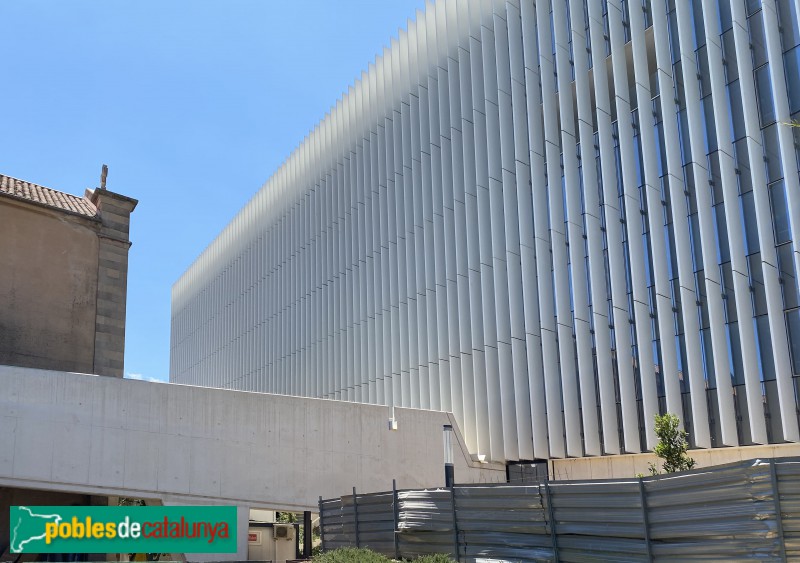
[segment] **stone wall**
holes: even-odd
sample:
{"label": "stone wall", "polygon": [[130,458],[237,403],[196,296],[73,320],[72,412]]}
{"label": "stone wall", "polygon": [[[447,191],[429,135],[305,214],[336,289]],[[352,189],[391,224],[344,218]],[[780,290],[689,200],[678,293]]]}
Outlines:
{"label": "stone wall", "polygon": [[101,225],[98,235],[99,245],[97,280],[97,313],[95,325],[94,362],[92,373],[122,377],[124,373],[124,356],[127,280],[128,262],[130,214],[136,206],[137,201],[109,191],[99,189],[85,194],[98,209]]}
{"label": "stone wall", "polygon": [[13,198],[0,197],[0,364],[122,377],[124,373],[124,349],[130,215],[137,201],[104,189],[86,192],[86,197],[97,207],[97,217],[88,217]]}
{"label": "stone wall", "polygon": [[[649,464],[653,463],[659,466],[664,462],[651,453],[575,458],[551,460],[550,477],[555,480],[569,480],[631,478],[639,474],[650,475]],[[788,444],[757,445],[749,446],[690,450],[688,454],[695,460],[697,469],[758,458],[762,459],[800,456],[800,444],[786,443]]]}
{"label": "stone wall", "polygon": [[0,198],[0,364],[5,364],[91,373],[94,367],[96,302],[99,240],[96,233],[96,221],[5,198]]}

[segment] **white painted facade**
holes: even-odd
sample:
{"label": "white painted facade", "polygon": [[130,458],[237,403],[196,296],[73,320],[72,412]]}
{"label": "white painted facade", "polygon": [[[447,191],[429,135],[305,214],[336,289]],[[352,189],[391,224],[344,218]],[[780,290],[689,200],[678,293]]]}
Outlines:
{"label": "white painted facade", "polygon": [[171,382],[453,412],[470,451],[498,461],[610,455],[646,451],[654,446],[653,416],[668,411],[680,415],[696,448],[799,442],[796,375],[800,375],[800,313],[795,264],[800,242],[800,185],[791,120],[800,116],[800,38],[797,0],[615,0],[601,1],[438,0],[408,24],[173,287]]}

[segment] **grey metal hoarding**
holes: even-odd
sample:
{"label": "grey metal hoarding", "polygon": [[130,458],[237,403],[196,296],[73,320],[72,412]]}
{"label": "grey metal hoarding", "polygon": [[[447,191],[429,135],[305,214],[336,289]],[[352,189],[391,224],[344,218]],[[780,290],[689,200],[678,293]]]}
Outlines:
{"label": "grey metal hoarding", "polygon": [[492,561],[686,561],[733,560],[788,561],[800,558],[800,458],[755,460],[673,474],[629,479],[545,482],[538,485],[458,485],[451,489],[405,490],[363,495],[356,494],[321,502],[321,524],[325,550],[344,545],[368,547],[389,556],[410,558],[427,553],[447,553],[463,562]]}

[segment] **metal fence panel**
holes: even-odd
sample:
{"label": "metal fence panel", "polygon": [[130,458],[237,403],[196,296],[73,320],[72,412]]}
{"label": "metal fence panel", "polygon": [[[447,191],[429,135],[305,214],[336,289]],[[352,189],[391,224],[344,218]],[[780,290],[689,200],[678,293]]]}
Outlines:
{"label": "metal fence panel", "polygon": [[611,537],[605,538],[599,536],[559,535],[558,540],[558,549],[559,561],[563,562],[584,563],[593,563],[598,561],[609,562],[644,562],[649,561],[646,545],[643,540],[635,540]]}
{"label": "metal fence panel", "polygon": [[460,562],[499,561],[563,561],[567,562],[618,561],[800,560],[800,457],[777,460],[756,460],[675,474],[643,478],[596,481],[549,482],[538,486],[493,485],[458,486],[448,489],[398,491],[396,507],[394,492],[344,497],[320,502],[322,528],[325,550],[344,545],[368,546],[387,555],[409,558],[432,553],[457,554]]}
{"label": "metal fence panel", "polygon": [[356,507],[353,494],[341,497],[341,507],[340,511],[341,517],[341,528],[342,536],[345,537],[350,538],[351,545],[360,546],[359,538],[357,532]]}
{"label": "metal fence panel", "polygon": [[321,534],[324,549],[328,550],[346,546],[353,545],[353,539],[344,535],[342,531],[341,499],[320,500],[320,522]]}
{"label": "metal fence panel", "polygon": [[655,560],[701,560],[713,556],[721,558],[779,558],[780,548],[769,465],[749,462],[720,467],[664,476],[646,481],[648,513]]}
{"label": "metal fence panel", "polygon": [[488,560],[493,561],[553,561],[553,553],[550,533],[547,527],[539,486],[490,486],[455,487],[456,519],[459,536],[459,550],[462,561]]}
{"label": "metal fence panel", "polygon": [[550,483],[550,489],[553,502],[557,533],[569,535],[630,538],[643,539],[642,515],[638,481],[625,483],[569,484]]}
{"label": "metal fence panel", "polygon": [[609,561],[644,561],[648,560],[640,489],[638,480],[624,481],[602,481],[569,483],[549,482],[549,496],[553,504],[553,525],[556,531],[559,560],[575,562],[604,560]]}
{"label": "metal fence panel", "polygon": [[435,490],[409,491],[398,491],[399,516],[398,529],[401,533],[413,530],[429,532],[452,532],[453,526],[451,494],[449,490],[439,489]]}
{"label": "metal fence panel", "polygon": [[409,558],[435,553],[445,553],[455,556],[455,536],[452,497],[450,490],[437,489],[418,491],[397,491],[399,512],[398,525],[400,555]]}
{"label": "metal fence panel", "polygon": [[778,496],[782,518],[782,528],[787,560],[800,560],[800,463],[796,460],[790,460],[776,459],[775,463],[776,475],[778,483]]}
{"label": "metal fence panel", "polygon": [[373,550],[388,556],[394,556],[395,552],[394,537],[394,503],[393,492],[361,495],[357,495],[358,516],[359,545]]}

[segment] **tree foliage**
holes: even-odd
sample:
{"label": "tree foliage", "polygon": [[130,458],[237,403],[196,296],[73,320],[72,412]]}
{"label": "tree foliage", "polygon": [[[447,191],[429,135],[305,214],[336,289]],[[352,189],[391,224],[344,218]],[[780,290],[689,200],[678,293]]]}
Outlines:
{"label": "tree foliage", "polygon": [[295,513],[287,512],[276,512],[276,522],[281,523],[294,523],[298,522],[298,518]]}
{"label": "tree foliage", "polygon": [[662,473],[670,473],[692,469],[695,465],[695,461],[687,454],[688,448],[688,433],[680,427],[680,419],[675,415],[668,412],[663,415],[655,415],[655,432],[659,440],[653,452],[664,461],[660,470],[655,464],[650,463],[650,471],[653,476]]}

